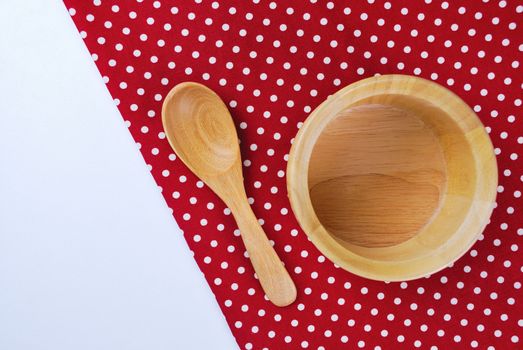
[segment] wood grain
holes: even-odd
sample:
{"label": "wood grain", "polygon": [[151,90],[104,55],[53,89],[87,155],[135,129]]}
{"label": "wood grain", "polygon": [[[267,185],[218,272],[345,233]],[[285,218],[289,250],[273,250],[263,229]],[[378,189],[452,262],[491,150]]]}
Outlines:
{"label": "wood grain", "polygon": [[446,172],[442,148],[431,128],[414,115],[404,110],[385,105],[372,104],[354,107],[343,111],[327,125],[317,141],[310,159],[309,172],[309,186],[313,207],[320,221],[342,244],[346,242],[366,247],[391,246],[402,242],[414,236],[428,221],[439,206],[446,181]]}
{"label": "wood grain", "polygon": [[305,232],[322,253],[342,268],[365,277],[379,280],[398,281],[422,277],[440,270],[464,254],[477,239],[487,223],[494,206],[497,183],[497,168],[492,144],[481,122],[470,108],[456,95],[435,83],[416,77],[400,75],[386,75],[369,78],[349,85],[330,97],[313,111],[302,127],[293,142],[287,168],[287,186],[292,209]]}
{"label": "wood grain", "polygon": [[231,210],[240,230],[242,238],[257,276],[269,300],[278,306],[287,306],[296,300],[296,288],[291,278],[273,248],[251,209],[245,192],[241,167],[241,158],[237,134],[232,118],[222,100],[211,90],[200,84],[188,82],[175,86],[165,99],[162,110],[162,119],[167,139],[179,158],[208,186],[220,197]]}

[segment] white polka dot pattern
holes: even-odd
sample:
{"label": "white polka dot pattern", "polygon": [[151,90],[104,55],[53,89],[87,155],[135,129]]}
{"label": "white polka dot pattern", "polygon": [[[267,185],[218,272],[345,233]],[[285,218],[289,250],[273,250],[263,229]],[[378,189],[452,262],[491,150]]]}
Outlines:
{"label": "white polka dot pattern", "polygon": [[[520,158],[523,145],[522,94],[522,5],[515,1],[480,1],[456,2],[432,0],[410,2],[373,0],[363,1],[212,1],[208,0],[150,1],[65,0],[68,9],[165,198],[220,305],[241,349],[393,349],[404,348],[445,349],[453,348],[506,349],[522,348],[523,315],[521,286],[523,267],[520,249],[523,233],[523,166]],[[495,146],[500,172],[497,204],[490,225],[469,253],[450,267],[428,278],[402,283],[384,283],[362,279],[334,266],[307,240],[293,216],[286,195],[285,168],[292,139],[310,111],[340,87],[365,77],[388,73],[420,75],[448,87],[470,104],[485,124]],[[159,114],[163,98],[172,86],[186,79],[205,83],[219,93],[231,109],[241,140],[245,183],[252,207],[299,288],[297,303],[287,308],[276,308],[263,297],[230,212],[219,199],[180,162],[167,144]]]}

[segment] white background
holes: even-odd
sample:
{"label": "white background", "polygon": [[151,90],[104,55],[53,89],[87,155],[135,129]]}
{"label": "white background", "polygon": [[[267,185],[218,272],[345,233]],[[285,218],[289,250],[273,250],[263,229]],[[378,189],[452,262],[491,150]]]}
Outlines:
{"label": "white background", "polygon": [[213,296],[191,256],[185,242],[101,79],[62,2],[57,0],[36,0],[26,1],[0,0],[0,349],[10,350],[155,349],[233,349],[237,347]]}

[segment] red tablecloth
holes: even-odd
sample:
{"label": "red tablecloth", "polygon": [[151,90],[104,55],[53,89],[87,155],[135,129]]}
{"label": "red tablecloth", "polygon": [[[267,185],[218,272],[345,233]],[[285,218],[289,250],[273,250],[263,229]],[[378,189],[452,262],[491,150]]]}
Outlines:
{"label": "red tablecloth", "polygon": [[[241,349],[406,349],[523,348],[522,268],[523,202],[523,156],[522,73],[523,3],[516,1],[313,1],[211,1],[207,0],[151,1],[65,0],[66,5],[160,188],[217,300]],[[466,255],[451,267],[430,277],[405,283],[384,283],[362,279],[334,266],[308,241],[291,212],[286,193],[285,168],[292,138],[311,110],[342,86],[377,73],[402,73],[422,76],[450,88],[471,105],[486,125],[497,151],[500,174],[497,207],[483,236]],[[296,283],[299,295],[295,305],[280,309],[266,301],[247,258],[233,218],[222,202],[176,158],[163,134],[160,111],[163,98],[173,85],[188,80],[202,82],[216,91],[229,106],[238,128],[244,162],[245,184],[254,210]]]}

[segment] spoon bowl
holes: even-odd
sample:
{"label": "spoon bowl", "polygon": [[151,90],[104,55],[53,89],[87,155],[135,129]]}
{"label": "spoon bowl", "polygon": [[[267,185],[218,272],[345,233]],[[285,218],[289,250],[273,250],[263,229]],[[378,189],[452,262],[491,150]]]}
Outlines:
{"label": "spoon bowl", "polygon": [[240,155],[234,124],[225,105],[214,92],[200,85],[193,83],[184,83],[175,87],[165,99],[163,122],[167,137],[172,147],[183,162],[200,177],[210,177],[221,174],[236,163]]}

